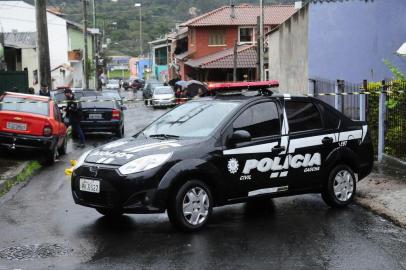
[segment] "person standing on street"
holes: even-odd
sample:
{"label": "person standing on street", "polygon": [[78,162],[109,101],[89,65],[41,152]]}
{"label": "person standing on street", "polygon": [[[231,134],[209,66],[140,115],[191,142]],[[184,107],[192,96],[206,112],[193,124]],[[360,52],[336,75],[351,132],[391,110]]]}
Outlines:
{"label": "person standing on street", "polygon": [[50,93],[48,87],[48,85],[46,84],[41,84],[41,87],[39,93],[40,96],[46,96],[50,97]]}
{"label": "person standing on street", "polygon": [[78,109],[78,104],[73,93],[70,89],[65,89],[64,92],[65,96],[67,100],[66,115],[68,117],[70,126],[72,127],[72,132],[78,135],[79,137],[80,142],[79,147],[84,149],[85,145],[85,137],[83,132],[80,126],[80,122],[82,117],[82,114],[79,108]]}

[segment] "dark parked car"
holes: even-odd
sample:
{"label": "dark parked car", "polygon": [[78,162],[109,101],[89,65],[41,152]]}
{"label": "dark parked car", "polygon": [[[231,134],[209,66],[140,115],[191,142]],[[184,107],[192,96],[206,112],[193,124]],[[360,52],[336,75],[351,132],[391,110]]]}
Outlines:
{"label": "dark parked car", "polygon": [[352,120],[325,103],[314,98],[266,93],[263,89],[257,93],[245,92],[238,94],[206,97],[190,101],[171,110],[134,136],[107,144],[84,154],[73,169],[71,184],[75,203],[94,208],[101,214],[114,217],[126,213],[154,213],[167,211],[170,221],[179,228],[189,231],[201,229],[210,219],[213,207],[253,200],[264,200],[265,204],[269,198],[311,193],[321,193],[323,200],[332,207],[343,207],[351,203],[355,195],[357,182],[370,174],[373,164],[373,150],[369,130],[366,122]]}
{"label": "dark parked car", "polygon": [[134,90],[138,90],[143,88],[145,84],[145,81],[141,79],[134,79],[131,84],[131,88]]}
{"label": "dark parked car", "polygon": [[[80,99],[79,107],[82,113],[82,119],[80,123],[81,128],[85,132],[111,132],[115,134],[119,138],[123,137],[124,133],[124,114],[123,112],[126,108],[120,105],[118,101],[103,101],[104,97],[102,96],[95,97],[84,97]],[[72,134],[76,137],[78,134]]]}
{"label": "dark parked car", "polygon": [[[65,107],[66,107],[66,103],[62,103],[67,100],[66,99],[64,92],[65,88],[60,88],[50,92],[50,97],[57,103],[59,108],[61,109]],[[83,97],[99,96],[103,95],[101,93],[93,89],[74,89],[71,91],[75,94],[75,99],[78,100]]]}

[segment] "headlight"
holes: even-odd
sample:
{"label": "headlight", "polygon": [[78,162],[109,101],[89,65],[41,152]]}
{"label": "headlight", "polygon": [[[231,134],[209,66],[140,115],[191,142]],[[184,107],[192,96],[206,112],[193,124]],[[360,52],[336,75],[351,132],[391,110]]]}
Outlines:
{"label": "headlight", "polygon": [[80,167],[84,162],[88,155],[92,150],[90,150],[81,155],[79,159],[77,160],[76,165],[71,169],[74,170]]}
{"label": "headlight", "polygon": [[167,153],[169,154],[161,154],[151,155],[139,158],[128,163],[124,165],[119,168],[119,172],[124,175],[132,174],[135,173],[148,170],[159,166],[166,162],[172,155],[172,153]]}

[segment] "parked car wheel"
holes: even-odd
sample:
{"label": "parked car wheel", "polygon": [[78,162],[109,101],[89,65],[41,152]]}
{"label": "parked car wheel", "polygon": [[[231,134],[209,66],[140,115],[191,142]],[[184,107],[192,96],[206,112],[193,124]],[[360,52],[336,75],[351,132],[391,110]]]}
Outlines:
{"label": "parked car wheel", "polygon": [[123,215],[123,211],[119,209],[112,209],[100,208],[96,208],[96,211],[103,215],[109,218],[119,217],[119,216]]}
{"label": "parked car wheel", "polygon": [[193,180],[185,183],[178,189],[173,194],[167,210],[169,219],[173,225],[185,231],[196,231],[201,229],[208,221],[212,213],[213,201],[210,189],[206,184],[198,180]]}
{"label": "parked car wheel", "polygon": [[117,129],[115,133],[115,135],[119,138],[123,138],[124,136],[124,126],[121,126],[123,127]]}
{"label": "parked car wheel", "polygon": [[56,144],[53,149],[46,152],[45,157],[44,164],[50,166],[48,165],[53,165],[57,159],[58,155],[58,151],[57,146]]}
{"label": "parked car wheel", "polygon": [[67,151],[67,141],[68,141],[67,137],[65,137],[62,145],[58,150],[58,154],[61,155],[65,155]]}
{"label": "parked car wheel", "polygon": [[337,165],[331,172],[329,176],[328,182],[325,188],[322,192],[322,197],[326,204],[330,205],[329,206],[337,208],[346,206],[351,203],[354,197],[356,190],[356,179],[354,174],[352,170],[349,166],[345,165]]}

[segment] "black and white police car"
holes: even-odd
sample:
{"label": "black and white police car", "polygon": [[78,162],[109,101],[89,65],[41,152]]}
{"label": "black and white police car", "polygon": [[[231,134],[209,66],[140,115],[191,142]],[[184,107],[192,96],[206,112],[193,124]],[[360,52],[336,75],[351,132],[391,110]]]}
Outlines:
{"label": "black and white police car", "polygon": [[[82,155],[73,169],[72,178],[72,191],[74,200],[77,204],[94,208],[103,215],[116,216],[125,213],[160,213],[166,210],[172,223],[183,230],[191,231],[200,229],[209,221],[213,207],[247,201],[253,199],[285,196],[309,193],[321,193],[323,200],[332,207],[340,207],[350,204],[356,191],[356,183],[370,173],[373,165],[373,149],[366,122],[351,120],[330,106],[315,98],[255,92],[242,92],[225,95],[217,95],[190,101],[173,109],[155,121],[133,137],[119,140],[92,150]],[[244,83],[236,86],[243,88]]]}

